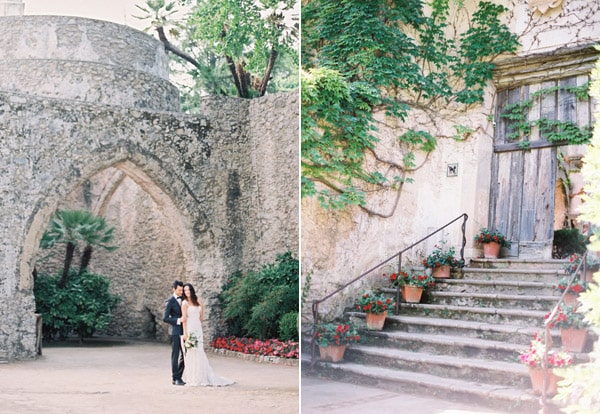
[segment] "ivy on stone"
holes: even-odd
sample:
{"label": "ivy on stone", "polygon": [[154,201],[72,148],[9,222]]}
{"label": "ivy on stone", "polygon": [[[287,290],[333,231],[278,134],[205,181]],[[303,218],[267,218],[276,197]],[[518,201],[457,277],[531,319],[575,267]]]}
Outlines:
{"label": "ivy on stone", "polygon": [[[507,11],[505,7],[484,1],[480,2],[470,19],[469,28],[463,33],[456,34],[449,17],[451,13],[468,12],[462,2],[435,0],[427,4],[420,0],[385,1],[312,0],[303,4],[302,19],[302,196],[317,196],[323,207],[335,209],[355,205],[365,208],[368,192],[389,189],[399,189],[410,179],[407,175],[414,167],[415,152],[429,153],[435,149],[437,138],[424,130],[409,130],[397,135],[397,144],[404,154],[399,160],[388,159],[376,153],[377,129],[373,113],[382,111],[389,117],[404,123],[412,109],[426,111],[435,119],[437,108],[482,102],[484,88],[492,77],[493,60],[498,54],[516,51],[518,40],[498,18]],[[366,167],[367,157],[374,160],[375,166]]]}

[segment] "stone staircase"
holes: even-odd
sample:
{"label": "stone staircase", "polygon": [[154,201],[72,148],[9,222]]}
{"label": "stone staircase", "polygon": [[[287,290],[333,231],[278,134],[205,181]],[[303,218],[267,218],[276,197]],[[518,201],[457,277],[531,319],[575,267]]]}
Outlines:
{"label": "stone staircase", "polygon": [[0,364],[4,364],[8,363],[8,360],[7,355],[5,350],[1,349],[0,350]]}
{"label": "stone staircase", "polygon": [[[343,381],[354,382],[395,391],[424,393],[431,396],[486,405],[511,412],[536,413],[539,409],[539,398],[531,390],[527,367],[517,361],[519,353],[526,350],[535,332],[543,330],[543,317],[557,302],[559,295],[553,288],[558,276],[563,274],[561,261],[540,261],[473,259],[468,266],[449,279],[438,279],[426,303],[416,304],[401,303],[399,315],[388,315],[383,331],[362,331],[363,342],[348,347],[341,363],[318,362],[314,369],[310,369],[310,355],[303,355],[303,375],[320,375]],[[364,327],[364,313],[348,311],[345,317]],[[552,330],[555,347],[560,345],[559,330]],[[389,289],[385,292],[393,295],[396,290]],[[591,342],[586,345],[591,351]],[[580,360],[586,355],[577,355]]]}

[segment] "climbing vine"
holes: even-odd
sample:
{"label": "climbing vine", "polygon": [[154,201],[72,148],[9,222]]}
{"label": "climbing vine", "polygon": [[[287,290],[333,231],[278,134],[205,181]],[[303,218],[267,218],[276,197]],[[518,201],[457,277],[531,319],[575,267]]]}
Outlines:
{"label": "climbing vine", "polygon": [[[302,16],[302,177],[302,196],[315,196],[325,208],[343,208],[355,204],[372,214],[385,215],[369,210],[366,205],[367,194],[379,191],[400,190],[404,184],[411,181],[410,174],[424,163],[443,135],[431,133],[427,126],[434,125],[448,112],[464,109],[483,100],[484,88],[492,78],[494,58],[503,53],[516,51],[518,40],[499,19],[507,11],[506,7],[486,1],[479,2],[476,10],[465,7],[462,1],[434,0],[426,4],[420,0],[388,1],[313,0],[303,3]],[[383,126],[397,133],[393,151],[378,152],[376,132]],[[421,123],[423,128],[409,128],[405,122],[413,110],[429,119]],[[474,132],[464,125],[455,125],[455,134],[446,137],[463,141]],[[465,30],[459,30],[453,23],[464,19],[470,22]],[[383,119],[374,114],[386,114]]]}
{"label": "climbing vine", "polygon": [[589,82],[583,85],[572,87],[563,87],[555,86],[550,88],[546,88],[535,92],[527,99],[511,104],[506,105],[503,112],[500,116],[510,121],[511,132],[507,136],[508,140],[513,141],[520,141],[519,146],[524,149],[529,148],[529,138],[533,127],[537,127],[544,138],[549,142],[553,143],[564,142],[572,145],[587,144],[591,141],[592,132],[590,127],[586,125],[581,127],[571,121],[566,121],[554,120],[543,117],[536,120],[529,120],[528,115],[535,102],[543,96],[550,95],[562,90],[568,93],[572,93],[576,99],[581,101],[589,99]]}

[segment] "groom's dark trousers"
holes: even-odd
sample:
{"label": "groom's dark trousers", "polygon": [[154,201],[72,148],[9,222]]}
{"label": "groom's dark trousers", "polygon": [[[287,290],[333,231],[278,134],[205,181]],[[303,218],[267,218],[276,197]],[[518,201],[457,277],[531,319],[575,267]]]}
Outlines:
{"label": "groom's dark trousers", "polygon": [[166,303],[163,321],[171,325],[171,337],[172,351],[171,355],[172,375],[172,381],[181,380],[183,374],[184,368],[183,351],[182,353],[180,336],[183,335],[183,328],[182,324],[177,325],[177,319],[182,317],[182,312],[181,307],[177,300],[174,296],[171,296]]}

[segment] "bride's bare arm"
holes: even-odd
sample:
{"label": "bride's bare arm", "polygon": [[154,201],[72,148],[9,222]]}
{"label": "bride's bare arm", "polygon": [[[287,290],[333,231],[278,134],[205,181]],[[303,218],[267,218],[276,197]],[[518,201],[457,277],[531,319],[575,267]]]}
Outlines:
{"label": "bride's bare arm", "polygon": [[182,305],[182,319],[181,319],[183,327],[183,340],[186,341],[188,332],[187,327],[187,319],[188,305],[185,301]]}
{"label": "bride's bare arm", "polygon": [[203,319],[203,304],[199,297],[198,300],[198,302],[200,307],[199,318],[201,322]]}

